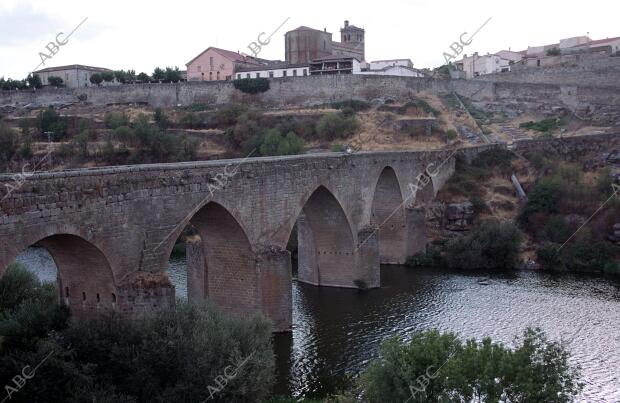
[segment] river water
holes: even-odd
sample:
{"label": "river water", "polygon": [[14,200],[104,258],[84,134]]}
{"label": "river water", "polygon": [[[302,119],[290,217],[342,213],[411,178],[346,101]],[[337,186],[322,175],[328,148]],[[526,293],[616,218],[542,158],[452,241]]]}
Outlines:
{"label": "river water", "polygon": [[[275,335],[274,344],[277,357],[278,379],[275,393],[292,395],[297,398],[322,396],[346,387],[347,380],[359,373],[376,356],[380,342],[389,336],[399,335],[406,339],[415,331],[435,328],[456,333],[462,337],[480,339],[486,336],[509,345],[528,327],[541,327],[551,339],[568,341],[573,364],[581,366],[585,387],[579,401],[590,402],[620,402],[620,279],[584,275],[531,272],[492,273],[484,272],[468,273],[406,268],[399,266],[384,266],[381,270],[382,288],[363,292],[355,290],[315,287],[293,281],[293,333]],[[55,265],[43,248],[30,248],[17,258],[46,281],[55,279]],[[170,262],[169,272],[179,298],[186,298],[186,272],[184,259],[175,259]],[[482,277],[490,278],[487,286],[477,282]]]}

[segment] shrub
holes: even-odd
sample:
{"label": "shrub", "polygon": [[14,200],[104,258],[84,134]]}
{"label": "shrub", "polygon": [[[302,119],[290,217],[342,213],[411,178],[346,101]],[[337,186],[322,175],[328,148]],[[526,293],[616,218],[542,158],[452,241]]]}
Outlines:
{"label": "shrub", "polygon": [[527,224],[531,215],[536,213],[551,214],[559,213],[560,204],[563,194],[562,182],[558,178],[552,177],[547,177],[537,183],[528,195],[528,199],[519,216],[519,221],[525,224]]}
{"label": "shrub", "polygon": [[358,384],[366,402],[465,402],[476,401],[571,402],[584,386],[579,381],[580,373],[578,367],[571,367],[569,363],[570,356],[566,347],[559,343],[549,341],[543,332],[538,329],[528,329],[523,333],[519,344],[510,349],[487,338],[479,342],[473,339],[462,342],[453,334],[430,331],[415,334],[407,344],[398,338],[391,338],[381,344],[380,358],[372,362],[360,378]]}
{"label": "shrub", "polygon": [[104,122],[105,126],[109,129],[117,129],[118,127],[125,126],[129,126],[129,117],[123,112],[106,112],[104,116]]}
{"label": "shrub", "polygon": [[5,163],[9,162],[13,157],[16,153],[19,145],[18,136],[15,130],[11,128],[4,122],[0,121],[0,162]]}
{"label": "shrub", "polygon": [[123,144],[134,144],[138,141],[134,131],[130,127],[126,126],[119,126],[114,130],[113,135],[114,139],[118,141]]}
{"label": "shrub", "polygon": [[103,71],[105,72],[100,73],[102,80],[106,82],[113,82],[115,77],[113,72]]}
{"label": "shrub", "polygon": [[52,140],[57,141],[62,140],[67,134],[67,119],[59,115],[53,107],[49,107],[39,113],[39,125],[42,135],[45,135],[45,132],[53,132]]}
{"label": "shrub", "polygon": [[249,94],[253,94],[265,92],[270,89],[270,84],[268,79],[264,78],[247,78],[243,79],[238,79],[233,81],[233,84],[236,89]]}
{"label": "shrub", "polygon": [[457,138],[458,137],[457,133],[454,129],[450,129],[446,131],[446,136],[448,140],[453,140]]}
{"label": "shrub", "polygon": [[237,119],[244,113],[248,110],[244,105],[238,104],[228,104],[217,110],[214,115],[212,121],[215,127],[226,127],[234,125],[237,123]]}
{"label": "shrub", "polygon": [[228,140],[234,146],[238,146],[246,142],[250,138],[260,133],[262,129],[261,124],[262,116],[260,113],[253,111],[248,111],[239,115],[236,119],[236,123],[233,130],[229,133]]}
{"label": "shrub", "polygon": [[445,266],[445,261],[442,255],[439,247],[433,244],[426,244],[425,250],[417,252],[416,254],[408,258],[406,262],[406,266],[417,267],[441,267]]}
{"label": "shrub", "polygon": [[469,234],[450,240],[446,246],[446,262],[448,267],[462,269],[511,269],[517,265],[519,249],[522,238],[522,234],[515,225],[509,222],[485,222],[472,230]]}
{"label": "shrub", "polygon": [[550,118],[535,122],[531,121],[520,124],[518,127],[528,129],[546,133],[551,131],[559,126],[559,120],[555,118]]}
{"label": "shrub", "polygon": [[347,146],[343,144],[339,143],[333,143],[330,148],[332,152],[343,152],[346,150]]}
{"label": "shrub", "polygon": [[405,114],[409,109],[414,108],[423,112],[427,114],[431,114],[435,117],[441,116],[441,112],[433,107],[425,101],[421,99],[416,99],[410,101],[398,108],[397,113],[400,114]]}
{"label": "shrub", "polygon": [[355,112],[363,111],[371,108],[371,104],[365,101],[359,100],[352,99],[348,100],[341,101],[335,102],[331,102],[330,106],[335,109],[343,109],[343,110],[347,108],[351,109]]}
{"label": "shrub", "polygon": [[316,131],[320,138],[327,140],[333,140],[339,138],[345,138],[350,136],[358,129],[359,125],[358,121],[354,116],[346,117],[339,113],[328,113],[321,118],[317,124]]}
{"label": "shrub", "polygon": [[99,73],[95,73],[93,74],[92,74],[89,80],[92,84],[99,85],[103,82],[103,78],[101,74]]}
{"label": "shrub", "polygon": [[555,47],[554,47],[546,50],[546,55],[549,56],[557,56],[561,55],[561,51],[559,48]]}
{"label": "shrub", "polygon": [[170,124],[168,116],[164,113],[162,109],[158,107],[158,108],[155,109],[154,116],[154,120],[157,126],[162,130],[166,130],[169,126]]}
{"label": "shrub", "polygon": [[62,86],[64,81],[63,80],[61,77],[55,76],[49,76],[48,79],[48,83],[53,86],[58,87]]}
{"label": "shrub", "polygon": [[304,142],[293,132],[289,132],[286,136],[282,136],[280,132],[276,129],[271,129],[266,131],[262,137],[262,140],[259,149],[260,155],[266,156],[275,155],[291,155],[300,153],[303,149]]}

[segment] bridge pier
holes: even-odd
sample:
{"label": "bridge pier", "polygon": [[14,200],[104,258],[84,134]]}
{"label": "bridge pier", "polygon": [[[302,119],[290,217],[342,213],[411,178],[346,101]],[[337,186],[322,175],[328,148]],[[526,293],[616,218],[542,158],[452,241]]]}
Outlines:
{"label": "bridge pier", "polygon": [[259,285],[260,304],[263,313],[272,320],[274,332],[280,332],[291,331],[292,325],[292,276],[291,255],[288,250],[280,250],[275,248],[271,248],[257,254],[257,271],[260,284]]}
{"label": "bridge pier", "polygon": [[407,257],[410,257],[419,251],[424,250],[427,242],[426,215],[426,211],[425,207],[419,206],[409,206],[405,208],[406,232],[407,230],[406,239],[407,239],[406,246],[406,251]]}

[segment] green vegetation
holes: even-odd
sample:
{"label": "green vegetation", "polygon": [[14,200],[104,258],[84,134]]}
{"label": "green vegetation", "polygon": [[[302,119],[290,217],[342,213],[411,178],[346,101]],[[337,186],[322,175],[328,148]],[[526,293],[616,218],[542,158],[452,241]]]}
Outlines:
{"label": "green vegetation", "polygon": [[268,79],[264,78],[247,78],[243,79],[238,79],[233,81],[233,84],[236,89],[249,94],[255,94],[265,92],[270,89],[270,84]]}
{"label": "green vegetation", "polygon": [[612,192],[609,172],[604,170],[600,175],[596,183],[583,182],[582,166],[566,163],[547,161],[544,166],[548,174],[541,178],[528,194],[528,201],[521,209],[518,220],[523,229],[540,245],[537,252],[539,263],[546,269],[599,272],[604,271],[614,273],[618,272],[616,258],[620,253],[619,248],[607,240],[607,236],[613,233],[613,225],[620,221],[620,207],[617,201],[611,201],[593,217],[586,227],[582,227],[584,220],[601,207]]}
{"label": "green vegetation", "polygon": [[103,71],[105,72],[99,73],[101,74],[101,78],[106,82],[113,82],[115,77],[113,72]]}
{"label": "green vegetation", "polygon": [[330,141],[341,138],[347,138],[359,129],[359,123],[355,116],[346,116],[341,112],[339,113],[327,113],[318,121],[316,128],[316,132],[321,139]]}
{"label": "green vegetation", "polygon": [[117,129],[118,127],[125,126],[129,126],[129,117],[123,112],[106,112],[104,116],[104,121],[106,128],[111,129]]}
{"label": "green vegetation", "polygon": [[446,131],[446,136],[448,140],[454,140],[459,137],[457,133],[456,130],[452,129],[450,129]]}
{"label": "green vegetation", "polygon": [[0,167],[4,166],[10,162],[16,154],[19,146],[18,136],[16,131],[8,126],[5,122],[0,120]]}
{"label": "green vegetation", "polygon": [[437,110],[425,101],[421,99],[414,99],[399,107],[398,112],[400,114],[405,114],[409,109],[414,108],[423,112],[427,114],[431,114],[432,116],[437,117],[441,115],[441,111]]}
{"label": "green vegetation", "polygon": [[524,128],[529,130],[533,130],[545,133],[549,133],[550,132],[558,127],[560,123],[559,119],[554,118],[550,118],[535,122],[531,121],[519,124],[519,128]]}
{"label": "green vegetation", "polygon": [[559,48],[555,47],[551,48],[546,50],[546,55],[549,56],[557,56],[561,55],[561,51]]}
{"label": "green vegetation", "polygon": [[293,132],[289,132],[286,136],[283,136],[278,129],[269,129],[261,136],[261,140],[258,149],[261,156],[284,155],[300,154],[303,151],[304,141]]}
{"label": "green vegetation", "polygon": [[424,251],[419,252],[407,261],[407,265],[429,267],[447,267],[453,269],[487,269],[496,270],[516,268],[519,262],[518,257],[519,250],[522,239],[522,234],[516,226],[510,222],[500,222],[489,221],[482,223],[475,227],[468,233],[452,239],[447,242],[442,253],[440,248],[432,244],[428,245]]}
{"label": "green vegetation", "polygon": [[49,75],[48,80],[49,85],[56,86],[54,87],[59,87],[63,85],[63,80],[61,77],[55,76],[50,76]]}
{"label": "green vegetation", "polygon": [[163,69],[157,66],[152,74],[152,79],[156,81],[160,81],[166,83],[174,82],[178,82],[182,80],[182,76],[179,69],[176,65],[175,67],[167,67]]}
{"label": "green vegetation", "polygon": [[69,123],[67,118],[59,115],[53,107],[49,107],[39,113],[39,126],[41,135],[44,140],[47,140],[46,132],[51,132],[52,136],[51,137],[52,141],[60,141],[66,137]]}
{"label": "green vegetation", "polygon": [[367,110],[371,108],[371,104],[365,101],[360,100],[350,99],[351,100],[340,101],[331,103],[330,106],[335,109],[340,109],[351,108],[353,111],[358,112]]}
{"label": "green vegetation", "polygon": [[485,222],[474,228],[469,234],[451,240],[446,244],[445,261],[447,267],[458,269],[511,269],[516,268],[518,261],[519,248],[523,237],[518,228],[510,222]]}
{"label": "green vegetation", "polygon": [[580,370],[570,366],[568,349],[561,343],[549,341],[542,331],[529,329],[523,333],[518,345],[511,349],[486,338],[479,342],[473,339],[462,342],[454,334],[429,331],[415,334],[409,343],[397,338],[391,338],[381,344],[380,358],[371,363],[358,382],[359,392],[367,402],[459,402],[482,401],[490,402],[505,401],[540,402],[571,402],[584,385],[579,382]]}
{"label": "green vegetation", "polygon": [[99,73],[95,73],[93,74],[92,74],[89,80],[92,84],[99,85],[103,82],[103,78],[101,74]]}
{"label": "green vegetation", "polygon": [[[37,369],[36,380],[12,395],[11,402],[170,402],[182,401],[199,402],[208,399],[215,402],[241,401],[251,396],[253,401],[265,401],[269,395],[274,379],[274,356],[271,344],[271,326],[265,318],[240,319],[226,316],[209,305],[194,305],[179,303],[176,307],[158,312],[148,319],[128,321],[112,316],[90,321],[70,322],[68,309],[58,306],[55,286],[48,284],[40,284],[33,275],[18,265],[12,264],[0,280],[0,379],[10,380],[17,374],[21,374],[25,364],[34,365],[51,353],[47,360]],[[216,380],[226,379],[226,386],[221,389]]]}
{"label": "green vegetation", "polygon": [[445,191],[453,195],[458,195],[470,197],[483,194],[482,182],[494,175],[509,175],[511,171],[511,166],[514,156],[510,151],[500,148],[494,148],[481,152],[469,165],[461,156],[457,156],[455,170],[455,172],[446,184]]}

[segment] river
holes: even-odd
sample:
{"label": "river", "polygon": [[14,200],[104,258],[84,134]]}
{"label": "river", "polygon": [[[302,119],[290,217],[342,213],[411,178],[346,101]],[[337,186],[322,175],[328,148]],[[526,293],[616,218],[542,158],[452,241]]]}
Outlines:
{"label": "river", "polygon": [[[389,336],[399,335],[406,339],[415,331],[435,328],[456,333],[462,337],[480,339],[486,336],[510,346],[527,326],[542,328],[552,340],[568,340],[572,363],[581,366],[585,387],[579,401],[596,402],[620,402],[620,279],[585,275],[545,273],[526,271],[503,273],[478,272],[469,273],[407,268],[399,266],[384,266],[381,270],[382,288],[361,292],[356,290],[315,287],[293,281],[293,333],[275,335],[274,344],[277,357],[278,379],[275,393],[292,395],[297,398],[322,396],[340,389],[376,356],[380,342]],[[17,258],[44,280],[55,280],[55,265],[43,248],[30,248]],[[172,259],[169,269],[171,280],[175,284],[178,298],[186,298],[186,280],[185,259]],[[490,278],[487,286],[477,282],[482,277]]]}

